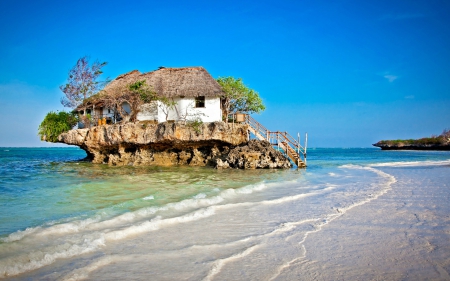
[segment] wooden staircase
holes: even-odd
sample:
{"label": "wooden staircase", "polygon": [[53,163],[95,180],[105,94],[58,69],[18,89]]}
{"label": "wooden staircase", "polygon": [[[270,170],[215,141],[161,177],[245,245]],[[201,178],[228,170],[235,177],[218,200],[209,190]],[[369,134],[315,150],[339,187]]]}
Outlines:
{"label": "wooden staircase", "polygon": [[[274,146],[278,147],[289,159],[291,159],[298,168],[306,168],[306,152],[307,134],[305,141],[305,147],[301,146],[299,141],[296,140],[286,132],[272,131],[267,130],[266,128],[254,119],[248,114],[240,114],[245,116],[243,122],[249,126],[249,130],[257,139],[261,140],[265,140],[269,142]],[[241,121],[241,118],[237,118],[237,120]],[[234,115],[232,120],[235,120]]]}

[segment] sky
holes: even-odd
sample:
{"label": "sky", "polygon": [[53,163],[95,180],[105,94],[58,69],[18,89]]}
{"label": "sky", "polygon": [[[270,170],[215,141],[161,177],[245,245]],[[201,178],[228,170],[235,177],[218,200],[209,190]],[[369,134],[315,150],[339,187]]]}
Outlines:
{"label": "sky", "polygon": [[308,133],[308,147],[369,147],[381,139],[405,139],[426,137],[439,134],[450,125],[450,1],[429,0],[419,1],[410,0],[324,1],[320,0],[274,1],[234,1],[132,1],[19,1],[0,0],[0,127],[0,147],[12,147],[59,146],[39,141],[36,130],[48,111],[65,110],[59,101],[64,94],[58,89],[67,79],[69,71],[80,57],[87,56],[93,61],[107,62],[102,79],[112,78],[135,69],[145,72],[156,70],[159,66],[172,67],[202,66],[215,78],[229,76],[242,79],[246,85],[260,93],[267,110],[252,116],[271,131],[286,131],[295,136]]}

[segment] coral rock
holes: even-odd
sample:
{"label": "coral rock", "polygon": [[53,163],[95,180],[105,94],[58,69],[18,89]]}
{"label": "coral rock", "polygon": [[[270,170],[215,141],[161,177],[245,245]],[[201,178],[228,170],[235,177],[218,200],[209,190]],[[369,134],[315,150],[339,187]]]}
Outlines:
{"label": "coral rock", "polygon": [[149,165],[168,166],[179,165],[202,166],[213,166],[219,169],[234,168],[248,169],[265,168],[288,168],[292,165],[280,152],[275,150],[268,142],[254,140],[248,141],[249,135],[247,124],[232,124],[221,122],[204,123],[199,127],[194,128],[192,124],[180,122],[166,122],[157,124],[149,122],[138,122],[122,124],[97,126],[90,129],[77,129],[61,134],[58,138],[59,142],[78,146],[86,151],[89,160],[95,163],[106,163],[113,166],[132,165]]}

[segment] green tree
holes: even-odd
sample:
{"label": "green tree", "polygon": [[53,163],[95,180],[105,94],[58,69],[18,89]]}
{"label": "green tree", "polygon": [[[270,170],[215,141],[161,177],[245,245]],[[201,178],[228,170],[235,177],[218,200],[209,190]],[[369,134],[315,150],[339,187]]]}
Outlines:
{"label": "green tree", "polygon": [[259,113],[266,109],[258,93],[252,89],[245,86],[241,78],[236,79],[233,77],[220,77],[216,80],[221,86],[225,94],[222,99],[223,110],[224,116],[228,116],[228,114],[233,113],[240,112],[249,114],[254,113]]}
{"label": "green tree", "polygon": [[66,132],[72,129],[78,122],[78,118],[75,114],[62,111],[58,113],[51,111],[46,116],[39,126],[38,130],[38,134],[43,141],[54,142],[58,142],[58,136],[62,133]]}

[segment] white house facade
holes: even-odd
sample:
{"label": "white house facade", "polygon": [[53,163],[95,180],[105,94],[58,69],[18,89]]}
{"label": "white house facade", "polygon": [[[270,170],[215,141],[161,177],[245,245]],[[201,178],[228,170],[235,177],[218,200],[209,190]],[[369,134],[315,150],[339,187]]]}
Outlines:
{"label": "white house facade", "polygon": [[154,101],[150,103],[142,105],[138,114],[137,115],[137,120],[140,121],[154,120],[159,122],[172,121],[179,121],[200,120],[203,122],[213,122],[222,120],[221,99],[218,97],[208,97],[200,96],[195,98],[182,97],[172,98],[176,105],[172,106],[168,106],[160,101]]}
{"label": "white house facade", "polygon": [[[158,122],[200,120],[203,122],[208,122],[223,121],[222,116],[221,99],[224,94],[223,90],[214,78],[202,67],[188,67],[184,68],[161,68],[155,71],[142,74],[137,70],[121,75],[107,85],[104,90],[106,94],[109,91],[116,91],[125,85],[145,80],[147,85],[159,96],[171,102],[170,106],[164,104],[161,100],[157,100],[141,105],[136,117],[136,121],[154,121]],[[78,111],[83,114],[91,114],[98,123],[115,123],[126,118],[126,116],[121,116],[118,112],[123,111],[129,114],[131,113],[131,107],[126,102],[122,104],[122,110],[104,107],[102,101],[99,101],[94,104],[87,105],[83,105],[83,110],[79,107]]]}

